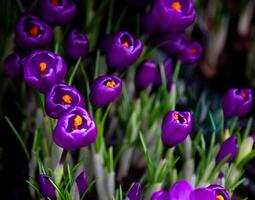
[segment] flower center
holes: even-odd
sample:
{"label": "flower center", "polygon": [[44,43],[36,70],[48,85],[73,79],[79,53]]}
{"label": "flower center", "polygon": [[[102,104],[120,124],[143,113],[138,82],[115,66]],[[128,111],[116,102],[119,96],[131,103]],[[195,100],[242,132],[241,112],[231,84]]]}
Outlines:
{"label": "flower center", "polygon": [[197,49],[195,48],[191,48],[190,51],[191,54],[193,55],[197,54]]}
{"label": "flower center", "polygon": [[43,62],[41,62],[40,64],[39,62],[39,67],[41,72],[45,72],[45,71],[47,67],[47,63]]}
{"label": "flower center", "polygon": [[117,84],[113,81],[107,81],[105,85],[109,88],[114,88],[116,85]]}
{"label": "flower center", "polygon": [[245,92],[241,92],[240,97],[241,95],[244,99],[248,97],[248,94]]}
{"label": "flower center", "polygon": [[217,195],[216,198],[216,200],[224,200],[224,197],[221,195]]}
{"label": "flower center", "polygon": [[174,119],[177,120],[179,119],[179,115],[175,113],[173,116]]}
{"label": "flower center", "polygon": [[174,113],[173,117],[174,119],[179,121],[181,123],[185,123],[186,119],[185,121],[185,118],[177,113]]}
{"label": "flower center", "polygon": [[70,104],[72,101],[72,99],[70,95],[64,95],[62,98],[63,103],[66,104]]}
{"label": "flower center", "polygon": [[55,6],[59,6],[60,5],[59,0],[52,0],[52,4]]}
{"label": "flower center", "polygon": [[33,36],[37,36],[39,32],[39,27],[37,25],[33,25],[31,29],[30,28],[29,33]]}
{"label": "flower center", "polygon": [[181,2],[175,1],[177,2],[173,2],[171,5],[171,8],[175,10],[176,11],[181,11],[182,7],[180,3]]}
{"label": "flower center", "polygon": [[82,126],[83,121],[81,116],[80,115],[76,115],[76,117],[74,119],[73,130],[79,129],[78,128],[81,124]]}
{"label": "flower center", "polygon": [[124,41],[122,44],[123,46],[128,47],[129,47],[129,45],[128,41]]}

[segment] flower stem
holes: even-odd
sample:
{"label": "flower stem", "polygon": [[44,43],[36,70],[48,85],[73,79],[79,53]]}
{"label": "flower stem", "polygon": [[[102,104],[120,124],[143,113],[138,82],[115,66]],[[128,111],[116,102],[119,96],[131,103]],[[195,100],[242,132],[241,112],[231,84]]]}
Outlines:
{"label": "flower stem", "polygon": [[66,159],[68,151],[64,149],[63,149],[60,159],[59,164],[62,165],[63,165]]}

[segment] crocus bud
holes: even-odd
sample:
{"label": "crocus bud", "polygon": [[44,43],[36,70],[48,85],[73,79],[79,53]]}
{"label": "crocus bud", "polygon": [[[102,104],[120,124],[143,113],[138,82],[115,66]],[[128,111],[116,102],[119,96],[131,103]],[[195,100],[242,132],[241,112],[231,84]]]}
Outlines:
{"label": "crocus bud", "polygon": [[128,200],[140,200],[141,190],[141,185],[138,183],[134,183],[128,192],[127,196],[128,198]]}
{"label": "crocus bud", "polygon": [[77,185],[80,197],[81,197],[87,188],[88,185],[87,176],[85,172],[86,171],[84,171],[80,173],[75,180],[76,181],[76,185]]}
{"label": "crocus bud", "polygon": [[183,62],[181,63],[188,64],[193,64],[199,61],[199,60],[203,53],[203,50],[200,44],[196,42],[191,42],[191,43],[187,45],[185,49],[181,52],[179,56],[178,55],[179,59]]}
{"label": "crocus bud", "polygon": [[23,15],[17,23],[16,28],[15,36],[15,40],[18,46],[25,49],[45,46],[49,44],[53,38],[53,32],[51,28],[44,22],[42,21],[37,17],[33,15],[29,14],[25,15]]}
{"label": "crocus bud", "polygon": [[118,76],[114,75],[102,75],[104,76],[100,76],[93,81],[91,88],[90,95],[90,99],[91,103],[97,106],[102,107],[106,106],[108,105],[119,97],[122,92],[122,83],[121,79]]}
{"label": "crocus bud", "polygon": [[190,183],[185,180],[180,180],[178,181],[177,181],[172,185],[170,190],[169,193],[169,199],[178,200],[188,200],[190,199],[190,195],[193,190],[193,188],[190,184]]}
{"label": "crocus bud", "polygon": [[49,91],[45,97],[45,108],[46,112],[50,117],[58,119],[59,118],[66,112],[70,110],[76,106],[85,107],[83,98],[81,96],[79,92],[74,88],[68,85],[64,84],[55,84]]}
{"label": "crocus bud", "polygon": [[158,69],[157,65],[154,61],[150,60],[145,60],[139,67],[136,72],[135,79],[135,84],[137,89],[142,89],[142,90],[146,89],[150,86],[154,86],[156,80],[158,75]]}
{"label": "crocus bud", "polygon": [[219,151],[216,158],[216,162],[217,164],[221,162],[224,158],[228,156],[228,158],[227,162],[232,162],[238,150],[237,136],[233,135],[223,142]]}
{"label": "crocus bud", "polygon": [[118,32],[113,38],[110,48],[107,52],[106,59],[108,65],[118,71],[121,71],[125,69],[129,66],[135,63],[139,57],[142,51],[143,47],[141,40],[134,38],[132,35],[127,32]]}
{"label": "crocus bud", "polygon": [[253,98],[253,94],[252,90],[248,89],[239,89],[233,88],[229,90],[228,90],[226,94],[222,97],[222,106],[224,113],[225,117],[231,117],[235,116],[242,117],[248,114],[252,107]]}
{"label": "crocus bud", "polygon": [[16,78],[22,75],[23,73],[23,67],[20,56],[18,54],[14,53],[12,54],[11,54],[5,58],[3,66],[4,66],[4,70],[7,75],[11,78]]}
{"label": "crocus bud", "polygon": [[206,200],[204,199],[209,200],[219,200],[215,198],[217,197],[216,196],[214,191],[208,188],[198,188],[194,190],[193,190],[190,195],[190,198],[186,200]]}
{"label": "crocus bud", "polygon": [[56,194],[55,188],[51,182],[51,177],[48,176],[44,174],[40,174],[38,179],[39,187],[41,193],[44,198],[47,199],[55,200],[57,199]]}
{"label": "crocus bud", "polygon": [[214,185],[216,184],[208,186],[208,188],[209,188],[215,192],[216,196],[216,200],[231,200],[230,196],[229,195],[229,194],[225,188],[220,185]]}
{"label": "crocus bud", "polygon": [[160,29],[166,30],[170,32],[181,32],[183,31],[194,22],[196,16],[194,6],[193,0],[172,0],[168,1],[162,0],[156,0],[153,7],[152,12],[154,17],[157,24]]}
{"label": "crocus bud", "polygon": [[59,119],[55,128],[53,132],[53,139],[56,144],[66,150],[75,150],[79,148],[87,146],[91,144],[95,141],[97,134],[97,129],[95,123],[88,113],[84,108],[80,107],[74,107],[73,109],[67,112],[59,118]]}
{"label": "crocus bud", "polygon": [[63,25],[71,21],[73,18],[77,10],[75,5],[73,1],[71,0],[40,0],[39,5],[39,10],[40,14],[45,21],[51,24],[58,25]]}
{"label": "crocus bud", "polygon": [[67,69],[66,64],[63,58],[56,54],[52,52],[45,50],[34,50],[30,55],[25,58],[23,63],[24,67],[24,79],[29,86],[36,90],[40,92],[47,93],[47,92],[54,84],[63,82]]}
{"label": "crocus bud", "polygon": [[151,197],[151,200],[169,200],[169,193],[168,192],[164,190],[159,190],[161,191],[154,192]]}
{"label": "crocus bud", "polygon": [[188,40],[187,36],[185,34],[181,33],[182,34],[169,34],[165,35],[162,37],[162,41],[161,43],[163,44],[162,47],[163,50],[172,55],[177,55],[184,51],[187,48]]}
{"label": "crocus bud", "polygon": [[164,145],[169,147],[173,147],[179,144],[185,140],[187,136],[191,133],[192,129],[192,117],[190,112],[186,112],[170,111],[164,117],[162,125],[162,133],[161,138]]}
{"label": "crocus bud", "polygon": [[69,35],[65,43],[65,52],[68,57],[73,61],[75,61],[80,57],[84,58],[87,54],[89,49],[89,42],[87,36],[81,33],[80,33],[76,30],[72,30]]}

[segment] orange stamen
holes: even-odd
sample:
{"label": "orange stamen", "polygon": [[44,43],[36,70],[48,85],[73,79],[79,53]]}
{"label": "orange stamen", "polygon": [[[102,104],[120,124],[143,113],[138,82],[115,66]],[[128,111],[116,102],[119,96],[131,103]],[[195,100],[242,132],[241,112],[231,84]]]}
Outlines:
{"label": "orange stamen", "polygon": [[177,11],[181,11],[182,7],[180,3],[181,2],[175,1],[177,2],[173,2],[171,5],[171,8]]}
{"label": "orange stamen", "polygon": [[216,198],[216,200],[224,200],[224,197],[221,195],[217,195]]}
{"label": "orange stamen", "polygon": [[106,84],[107,87],[110,88],[114,88],[116,84],[114,81],[107,81]]}
{"label": "orange stamen", "polygon": [[57,0],[52,0],[52,4],[55,6],[58,6],[59,5],[59,1]]}
{"label": "orange stamen", "polygon": [[242,92],[240,95],[244,98],[246,98],[248,96],[246,92]]}
{"label": "orange stamen", "polygon": [[72,99],[70,95],[64,95],[62,98],[64,104],[70,104],[72,101]]}
{"label": "orange stamen", "polygon": [[123,43],[122,44],[123,46],[128,47],[129,47],[129,43],[126,41]]}
{"label": "orange stamen", "polygon": [[34,36],[38,35],[39,31],[39,27],[35,25],[34,25],[29,31],[32,36]]}
{"label": "orange stamen", "polygon": [[47,63],[43,62],[41,62],[40,64],[39,62],[39,67],[41,72],[44,72],[45,71],[47,67]]}
{"label": "orange stamen", "polygon": [[173,116],[174,119],[177,120],[179,119],[179,116],[176,112]]}
{"label": "orange stamen", "polygon": [[197,49],[193,48],[191,48],[190,51],[192,55],[193,55],[197,54]]}
{"label": "orange stamen", "polygon": [[80,115],[76,115],[75,119],[74,117],[74,121],[73,130],[79,129],[78,128],[81,124],[82,126],[83,121],[82,117]]}

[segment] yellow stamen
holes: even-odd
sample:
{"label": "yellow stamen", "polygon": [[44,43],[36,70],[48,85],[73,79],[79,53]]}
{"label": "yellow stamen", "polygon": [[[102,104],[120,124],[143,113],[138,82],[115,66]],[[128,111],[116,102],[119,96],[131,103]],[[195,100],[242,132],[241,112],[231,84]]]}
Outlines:
{"label": "yellow stamen", "polygon": [[52,3],[54,6],[58,6],[59,4],[58,0],[52,0]]}
{"label": "yellow stamen", "polygon": [[216,200],[224,200],[224,197],[221,195],[217,195],[216,198]]}
{"label": "yellow stamen", "polygon": [[76,115],[76,118],[75,116],[74,121],[73,130],[78,129],[79,126],[82,125],[83,121],[81,116],[80,115]]}
{"label": "yellow stamen", "polygon": [[126,41],[123,43],[122,44],[123,46],[128,47],[129,47],[129,43]]}
{"label": "yellow stamen", "polygon": [[106,84],[107,87],[110,88],[114,88],[116,84],[114,81],[107,81]]}
{"label": "yellow stamen", "polygon": [[48,63],[42,62],[40,64],[39,62],[40,71],[43,72],[46,70],[47,64]]}
{"label": "yellow stamen", "polygon": [[175,1],[177,2],[173,2],[171,5],[171,8],[177,11],[181,11],[182,7],[180,3],[181,2]]}
{"label": "yellow stamen", "polygon": [[192,55],[193,55],[197,54],[197,49],[193,48],[191,48],[190,51]]}
{"label": "yellow stamen", "polygon": [[179,119],[179,116],[176,112],[173,116],[174,119],[177,120]]}
{"label": "yellow stamen", "polygon": [[62,98],[64,104],[70,104],[72,101],[72,99],[70,95],[64,95]]}
{"label": "yellow stamen", "polygon": [[35,25],[34,25],[29,31],[32,36],[34,36],[38,35],[39,31],[39,27]]}

